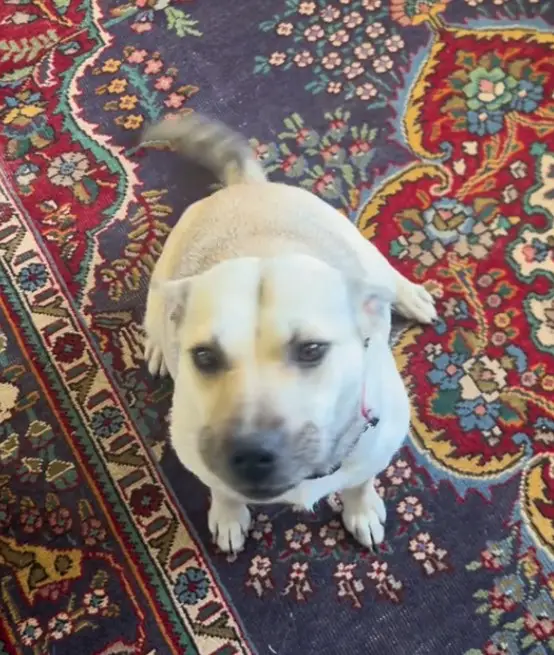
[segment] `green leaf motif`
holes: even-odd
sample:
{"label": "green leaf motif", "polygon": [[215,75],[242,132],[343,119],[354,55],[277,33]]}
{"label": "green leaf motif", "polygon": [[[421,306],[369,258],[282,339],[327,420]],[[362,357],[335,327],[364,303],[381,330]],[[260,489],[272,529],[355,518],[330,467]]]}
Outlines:
{"label": "green leaf motif", "polygon": [[193,19],[190,15],[181,10],[171,6],[164,9],[168,23],[168,28],[176,32],[177,36],[181,37],[190,36],[201,37],[203,33],[194,27],[198,25],[198,21]]}
{"label": "green leaf motif", "polygon": [[0,76],[0,86],[6,86],[23,81],[25,79],[31,75],[34,69],[34,66],[28,66],[26,67],[20,68],[13,71]]}
{"label": "green leaf motif", "polygon": [[405,246],[401,245],[398,240],[395,240],[391,242],[389,250],[391,256],[396,258],[400,256],[403,251],[405,250]]}
{"label": "green leaf motif", "polygon": [[55,136],[55,132],[53,128],[49,125],[45,125],[39,130],[39,134],[41,135],[43,139],[50,141],[52,141],[53,140]]}
{"label": "green leaf motif", "polygon": [[500,406],[499,415],[503,422],[510,424],[514,423],[517,424],[521,423],[521,418],[517,412],[511,407],[507,405],[503,404]]}
{"label": "green leaf motif", "polygon": [[452,345],[453,350],[458,354],[466,355],[470,355],[471,353],[466,340],[465,340],[460,332],[457,332],[454,338]]}
{"label": "green leaf motif", "polygon": [[498,626],[503,615],[503,611],[497,609],[493,609],[490,614],[490,622],[492,626]]}
{"label": "green leaf motif", "polygon": [[451,416],[455,415],[455,408],[456,404],[459,400],[459,392],[456,390],[446,390],[440,392],[437,397],[433,398],[432,403],[432,410],[439,416]]}
{"label": "green leaf motif", "polygon": [[99,191],[98,186],[95,181],[90,178],[86,177],[81,180],[82,181],[76,183],[73,188],[73,192],[76,198],[83,204],[88,205],[94,203],[98,196]]}
{"label": "green leaf motif", "polygon": [[56,9],[60,15],[64,15],[66,13],[71,1],[72,0],[54,0],[54,4],[56,8]]}
{"label": "green leaf motif", "polygon": [[501,394],[500,397],[504,405],[508,407],[511,411],[515,412],[520,419],[527,420],[528,410],[527,403],[525,399],[515,394],[508,392]]}
{"label": "green leaf motif", "polygon": [[519,617],[517,620],[504,624],[504,629],[509,630],[516,632],[518,632],[522,629],[523,629],[525,623],[525,619],[523,617]]}
{"label": "green leaf motif", "polygon": [[29,152],[31,143],[29,138],[24,138],[20,139],[10,139],[7,146],[7,159],[18,159],[22,157]]}
{"label": "green leaf motif", "polygon": [[270,65],[269,65],[266,57],[257,55],[255,58],[254,73],[261,73],[265,74],[269,73],[270,69]]}
{"label": "green leaf motif", "polygon": [[536,640],[533,634],[528,634],[522,639],[521,644],[523,648],[523,649],[527,649],[531,647],[532,645],[536,643]]}
{"label": "green leaf motif", "polygon": [[489,591],[485,589],[480,589],[473,594],[474,599],[482,599],[480,600],[488,599],[489,595]]}
{"label": "green leaf motif", "polygon": [[354,174],[352,166],[348,165],[344,165],[340,167],[342,176],[347,185],[351,187],[355,187]]}
{"label": "green leaf motif", "polygon": [[37,58],[40,53],[44,50],[52,48],[59,40],[58,36],[54,30],[48,30],[45,34],[41,34],[29,38],[25,37],[18,40],[13,39],[7,40],[4,39],[0,40],[0,62],[12,61],[13,63],[28,62]]}

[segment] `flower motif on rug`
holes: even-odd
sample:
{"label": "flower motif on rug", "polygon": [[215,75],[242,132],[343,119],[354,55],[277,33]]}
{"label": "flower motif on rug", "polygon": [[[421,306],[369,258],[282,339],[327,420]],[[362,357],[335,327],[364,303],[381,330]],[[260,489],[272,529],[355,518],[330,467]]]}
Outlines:
{"label": "flower motif on rug", "polygon": [[[451,585],[476,613],[460,652],[544,654],[552,650],[552,546],[554,542],[553,269],[552,36],[536,25],[476,29],[448,23],[449,17],[529,15],[533,0],[434,0],[289,0],[276,3],[276,18],[258,28],[266,9],[259,5],[250,33],[264,38],[255,85],[293,76],[328,105],[324,122],[302,108],[289,116],[275,143],[254,143],[258,155],[274,178],[300,184],[330,201],[408,275],[426,283],[437,299],[441,318],[434,327],[405,326],[394,351],[414,399],[414,428],[408,444],[376,483],[389,508],[386,541],[376,554],[361,550],[341,525],[339,498],[331,498],[318,516],[258,512],[246,550],[227,572],[224,557],[209,559],[161,479],[145,443],[154,444],[156,459],[163,451],[164,417],[172,386],[144,376],[139,310],[144,287],[174,214],[169,194],[125,148],[147,122],[167,112],[188,111],[195,92],[171,58],[184,36],[192,48],[200,32],[222,25],[218,15],[210,27],[194,17],[201,3],[158,0],[71,3],[46,1],[2,5],[2,34],[0,38],[0,125],[8,183],[0,189],[1,250],[7,317],[0,330],[0,461],[11,477],[0,476],[0,558],[3,562],[4,623],[16,648],[39,652],[76,649],[71,645],[90,638],[98,651],[164,652],[173,645],[184,650],[251,652],[235,612],[245,584],[248,603],[292,604],[299,624],[321,603],[334,600],[338,619],[360,618],[364,611],[403,614],[398,629],[421,603],[438,610],[433,594]],[[505,493],[514,495],[490,516],[471,514],[476,535],[498,533],[495,544],[455,541],[455,519],[467,519],[475,491],[487,498]],[[362,111],[383,106],[400,121],[375,125]],[[248,76],[239,80],[233,101],[254,89]],[[457,504],[453,490],[441,506],[445,477],[466,501]],[[240,617],[255,641],[259,638],[246,613]],[[188,504],[187,489],[181,499],[191,518],[199,508]],[[479,563],[464,568],[483,549]],[[509,527],[498,524],[512,511]],[[205,531],[204,513],[195,527]]]}
{"label": "flower motif on rug", "polygon": [[301,116],[294,114],[284,120],[285,131],[279,133],[279,141],[275,143],[261,143],[254,139],[250,141],[257,157],[268,174],[276,173],[328,200],[354,221],[360,203],[361,195],[368,186],[372,160],[374,155],[373,143],[377,136],[377,130],[366,123],[354,126],[350,125],[350,112],[340,109],[325,114],[326,128],[321,134],[307,126]]}
{"label": "flower motif on rug", "polygon": [[162,250],[163,242],[171,229],[164,219],[171,214],[172,208],[162,201],[166,191],[150,190],[139,195],[127,219],[132,228],[128,235],[128,240],[120,257],[115,258],[108,262],[103,260],[99,263],[97,275],[100,289],[105,289],[112,300],[119,301],[125,291],[136,292],[144,277],[150,275]]}
{"label": "flower motif on rug", "polygon": [[[553,157],[545,145],[554,132],[554,77],[548,64],[554,51],[554,37],[546,32],[518,29],[509,34],[495,29],[473,30],[445,24],[439,12],[429,11],[421,22],[431,30],[433,40],[423,63],[408,74],[412,84],[400,103],[403,107],[407,146],[422,160],[394,173],[376,187],[372,197],[359,209],[361,231],[378,243],[388,244],[390,256],[420,279],[428,281],[439,302],[440,321],[433,330],[407,330],[396,347],[397,362],[413,386],[410,370],[418,370],[418,393],[430,400],[414,409],[412,441],[419,460],[427,462],[433,475],[442,480],[446,468],[452,480],[460,480],[460,494],[468,484],[486,493],[493,480],[501,481],[518,472],[523,476],[514,517],[524,515],[524,527],[544,552],[554,556],[554,523],[544,451],[546,426],[554,419],[552,360],[554,340],[552,326],[552,291],[545,282],[554,279],[554,261],[549,244],[553,237],[552,168]],[[398,229],[386,227],[388,218]],[[537,352],[527,346],[534,342]]]}
{"label": "flower motif on rug", "polygon": [[[260,24],[260,29],[266,33],[273,33],[277,38],[274,51],[267,55],[256,56],[255,73],[267,75],[275,71],[293,69],[306,72],[312,79],[305,84],[305,89],[313,94],[326,93],[346,100],[355,99],[370,108],[385,107],[392,92],[392,85],[399,82],[399,69],[408,63],[404,41],[397,27],[384,22],[388,17],[389,8],[380,0],[356,0],[328,2],[324,0],[286,0],[283,12]],[[412,11],[402,3],[392,3],[391,14],[397,14],[399,24],[404,24],[405,11]]]}
{"label": "flower motif on rug", "polygon": [[[554,405],[549,398],[554,380],[550,366],[537,353],[523,346],[529,333],[540,351],[552,353],[552,292],[540,284],[535,292],[518,280],[554,279],[550,243],[553,228],[552,157],[541,140],[554,133],[554,80],[547,65],[554,47],[552,35],[520,29],[507,40],[502,31],[449,27],[442,20],[440,3],[403,4],[406,19],[431,29],[433,37],[426,60],[408,73],[412,83],[406,96],[400,98],[409,148],[422,159],[378,182],[369,197],[367,177],[355,169],[347,112],[326,117],[341,128],[322,137],[295,115],[289,118],[277,144],[253,144],[268,170],[291,178],[329,200],[357,222],[365,236],[387,249],[400,268],[427,282],[438,300],[441,319],[433,330],[407,329],[394,350],[410,386],[416,384],[409,371],[418,370],[418,392],[430,400],[414,409],[412,442],[419,461],[425,461],[437,479],[445,478],[445,470],[459,482],[459,493],[466,493],[468,484],[486,492],[492,484],[520,471],[525,481],[515,513],[525,513],[525,526],[548,552],[554,542],[554,528],[547,492],[532,486],[544,440],[544,426],[554,419]],[[486,122],[494,119],[500,126],[490,130]],[[422,124],[434,126],[423,131]]]}
{"label": "flower motif on rug", "polygon": [[[0,383],[0,462],[12,473],[0,476],[0,554],[5,602],[4,627],[19,646],[24,638],[39,652],[50,652],[53,643],[69,643],[70,637],[99,628],[110,635],[115,628],[123,643],[134,644],[133,652],[148,652],[145,608],[157,615],[158,590],[147,596],[139,576],[152,581],[157,576],[156,589],[161,589],[176,620],[168,636],[155,637],[163,644],[191,643],[195,637],[181,626],[181,617],[188,616],[205,638],[215,620],[214,640],[240,644],[239,632],[221,599],[219,587],[203,555],[192,544],[186,524],[172,515],[174,508],[126,406],[106,376],[102,361],[91,342],[89,333],[74,318],[72,304],[61,292],[51,262],[34,240],[34,230],[26,230],[24,240],[17,236],[22,218],[16,203],[7,204],[4,186],[0,190],[0,216],[4,235],[12,240],[2,242],[2,267],[10,292],[3,298],[10,311],[0,333],[0,350],[11,347],[9,363],[2,368]],[[160,393],[133,386],[135,416],[150,412]],[[20,322],[18,326],[28,339],[23,347],[15,340],[13,315]],[[95,584],[93,577],[99,572],[107,573],[107,585]],[[130,320],[121,312],[117,315],[129,332]],[[126,617],[125,625],[117,625],[117,612]],[[143,369],[137,369],[138,381],[144,383]],[[49,403],[55,393],[58,405]],[[135,568],[135,557],[143,563]],[[122,520],[127,527],[118,529]],[[13,351],[14,341],[20,349]]]}
{"label": "flower motif on rug", "polygon": [[93,70],[93,75],[101,77],[102,83],[95,90],[96,94],[108,98],[103,107],[106,112],[118,113],[114,120],[115,124],[127,130],[138,130],[147,122],[154,122],[160,119],[164,113],[182,110],[185,103],[198,91],[197,87],[190,85],[179,85],[177,81],[178,70],[174,67],[167,67],[159,52],[151,52],[128,45],[124,50],[122,59],[109,58]]}
{"label": "flower motif on rug", "polygon": [[293,517],[297,521],[281,535],[274,533],[272,519],[263,512],[255,515],[250,536],[256,544],[256,554],[252,557],[245,584],[247,588],[260,597],[279,591],[276,580],[284,578],[282,593],[299,602],[308,600],[317,593],[320,581],[316,582],[312,573],[318,562],[335,561],[333,576],[326,584],[335,583],[338,600],[347,602],[355,609],[360,609],[366,601],[368,592],[394,604],[402,602],[404,594],[404,584],[391,569],[386,555],[401,549],[420,570],[421,575],[428,578],[447,573],[451,570],[448,552],[436,542],[432,534],[433,515],[423,506],[422,493],[428,481],[423,471],[416,468],[407,450],[394,460],[376,483],[377,492],[385,499],[389,508],[389,530],[387,541],[380,546],[376,554],[359,548],[355,541],[347,534],[340,519],[341,501],[337,495],[327,501],[337,515],[322,524],[316,512]]}
{"label": "flower motif on rug", "polygon": [[514,523],[508,537],[498,542],[489,542],[481,554],[480,560],[472,562],[466,567],[468,571],[486,571],[490,573],[491,583],[489,588],[481,589],[474,593],[474,598],[479,604],[475,610],[477,614],[486,615],[494,632],[488,641],[479,648],[474,648],[466,651],[465,655],[499,655],[503,653],[518,653],[527,652],[539,655],[544,655],[554,649],[554,573],[547,573],[537,556],[535,549],[524,545],[521,538],[521,526]]}
{"label": "flower motif on rug", "polygon": [[452,93],[445,96],[441,112],[457,119],[452,124],[454,130],[466,131],[479,137],[498,134],[503,130],[506,120],[508,129],[513,121],[525,121],[517,115],[531,114],[539,110],[545,98],[544,89],[546,74],[540,71],[540,67],[533,67],[528,59],[511,58],[506,64],[499,55],[486,54],[477,59],[474,53],[466,51],[458,51],[457,62],[459,67],[450,79]]}
{"label": "flower motif on rug", "polygon": [[[543,277],[550,280],[554,280],[554,201],[554,152],[548,152],[544,144],[535,142],[529,151],[533,158],[537,181],[526,201],[527,206],[544,215],[549,222],[549,228],[545,230],[542,226],[525,225],[516,239],[509,247],[509,261],[521,280],[534,287],[535,281]],[[530,292],[526,299],[525,304],[531,326],[531,336],[537,349],[551,356],[554,355],[554,293],[551,288],[544,293]]]}
{"label": "flower motif on rug", "polygon": [[[137,133],[145,123],[154,121],[166,113],[189,111],[185,104],[198,91],[197,87],[180,81],[180,71],[156,50],[138,45],[126,46],[116,54],[107,48],[106,31],[96,29],[93,5],[89,3],[68,6],[64,3],[46,4],[30,13],[32,30],[41,35],[18,41],[0,42],[3,64],[0,73],[0,89],[4,78],[9,89],[0,108],[0,133],[5,143],[5,151],[13,181],[19,194],[27,199],[34,212],[35,223],[64,272],[72,289],[93,283],[91,260],[97,247],[96,237],[119,209],[124,215],[138,182],[133,165],[126,157],[120,145],[95,137],[96,118],[76,109],[89,79],[94,92],[103,101],[101,107],[107,116],[113,116],[114,128]],[[156,23],[165,22],[168,29],[179,35],[200,36],[193,19],[174,3],[162,1],[120,4],[106,23],[108,28],[122,21],[135,20],[142,25],[156,14]],[[52,25],[47,38],[41,31],[42,11]],[[8,81],[1,73],[6,66],[13,69]],[[75,29],[80,24],[87,25],[87,29]],[[88,58],[91,65],[82,66]]]}
{"label": "flower motif on rug", "polygon": [[445,10],[451,0],[391,0],[391,17],[403,26],[407,26],[418,25],[424,22],[432,19]]}
{"label": "flower motif on rug", "polygon": [[[82,595],[71,594],[65,602],[65,608],[52,614],[48,620],[31,616],[26,612],[23,616],[19,616],[19,612],[13,604],[13,600],[8,593],[7,597],[11,601],[7,608],[7,613],[14,622],[16,632],[23,645],[29,648],[33,648],[33,652],[43,652],[55,648],[54,644],[63,640],[72,635],[85,630],[89,631],[101,625],[101,620],[117,617],[120,612],[120,607],[111,600],[107,590],[109,583],[109,574],[104,570],[99,570],[91,580],[88,590]],[[53,590],[59,590],[67,597],[70,585],[57,585],[53,582],[41,588],[42,596],[57,604],[61,596]],[[59,574],[64,576],[65,572],[61,554],[58,558]],[[0,543],[0,551],[7,554],[10,546]]]}
{"label": "flower motif on rug", "polygon": [[109,26],[122,21],[130,21],[132,30],[137,34],[142,34],[150,32],[155,28],[157,16],[163,16],[163,27],[169,32],[173,32],[177,36],[181,38],[188,37],[201,37],[202,33],[198,28],[198,22],[191,14],[176,6],[181,0],[132,0],[128,2],[124,0],[116,6],[110,9],[109,13],[113,18],[107,22]]}
{"label": "flower motif on rug", "polygon": [[0,121],[3,135],[9,139],[7,146],[7,153],[8,157],[15,159],[27,154],[31,149],[43,149],[52,143],[54,133],[45,116],[46,102],[39,92],[32,93],[28,90],[15,92],[12,96],[7,97],[3,108],[0,112]]}

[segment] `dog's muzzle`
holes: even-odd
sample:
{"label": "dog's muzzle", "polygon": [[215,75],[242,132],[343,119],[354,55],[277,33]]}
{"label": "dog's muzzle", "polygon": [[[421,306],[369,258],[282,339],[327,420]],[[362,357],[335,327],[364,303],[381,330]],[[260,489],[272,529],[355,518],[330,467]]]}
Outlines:
{"label": "dog's muzzle", "polygon": [[267,500],[278,497],[290,487],[284,483],[281,467],[283,463],[282,459],[284,436],[279,430],[265,431],[235,438],[231,440],[227,448],[227,469],[232,479],[233,485],[245,495],[253,500]]}

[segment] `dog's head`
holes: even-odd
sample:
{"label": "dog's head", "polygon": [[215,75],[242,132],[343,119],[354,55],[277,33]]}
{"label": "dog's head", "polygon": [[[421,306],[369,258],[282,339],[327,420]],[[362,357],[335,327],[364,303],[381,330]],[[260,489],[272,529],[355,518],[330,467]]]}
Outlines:
{"label": "dog's head", "polygon": [[309,476],[327,470],[353,437],[351,428],[359,417],[366,364],[364,343],[373,337],[389,335],[391,290],[346,279],[340,272],[303,254],[269,259],[244,258],[225,261],[199,276],[165,283],[160,287],[170,311],[171,334],[178,357],[171,425],[173,447],[184,464],[198,458],[213,475],[240,494],[253,500],[266,500],[277,497]]}

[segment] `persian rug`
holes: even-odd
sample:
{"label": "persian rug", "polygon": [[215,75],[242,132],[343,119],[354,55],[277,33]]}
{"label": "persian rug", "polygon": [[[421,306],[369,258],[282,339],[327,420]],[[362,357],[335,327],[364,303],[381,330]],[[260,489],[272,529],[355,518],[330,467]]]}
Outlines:
{"label": "persian rug", "polygon": [[[4,0],[0,12],[0,653],[29,655],[328,654],[544,655],[554,652],[554,3],[547,0],[280,0],[269,2],[185,0]],[[142,359],[141,322],[149,276],[166,237],[185,206],[210,191],[212,182],[168,152],[136,149],[141,126],[166,114],[199,110],[222,119],[247,134],[271,178],[306,187],[332,203],[409,276],[427,284],[437,300],[441,320],[434,326],[399,325],[393,349],[413,402],[412,429],[401,452],[378,480],[389,514],[385,544],[374,554],[359,547],[340,526],[340,498],[328,498],[313,515],[280,508],[257,510],[245,553],[228,558],[212,547],[206,526],[207,492],[179,464],[166,441],[171,381],[150,379]]]}

